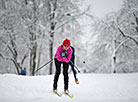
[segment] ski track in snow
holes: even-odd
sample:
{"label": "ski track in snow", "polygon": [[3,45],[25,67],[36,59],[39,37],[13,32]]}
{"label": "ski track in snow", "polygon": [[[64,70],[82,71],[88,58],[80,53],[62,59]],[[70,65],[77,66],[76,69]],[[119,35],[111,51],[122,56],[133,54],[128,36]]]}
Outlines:
{"label": "ski track in snow", "polygon": [[[62,97],[59,97],[53,94],[52,91],[53,80],[54,76],[53,75],[41,76],[33,76],[35,77],[29,76],[21,76],[8,74],[0,75],[0,102],[138,102],[138,97],[137,99],[138,93],[138,73],[135,73],[131,74],[78,74],[78,76],[80,83],[79,85],[75,84],[73,75],[71,73],[69,76],[69,89],[70,93],[75,97],[71,98],[67,97],[69,96],[62,95]],[[63,79],[63,75],[61,74],[59,78],[58,85],[58,92],[63,93],[64,84]]]}

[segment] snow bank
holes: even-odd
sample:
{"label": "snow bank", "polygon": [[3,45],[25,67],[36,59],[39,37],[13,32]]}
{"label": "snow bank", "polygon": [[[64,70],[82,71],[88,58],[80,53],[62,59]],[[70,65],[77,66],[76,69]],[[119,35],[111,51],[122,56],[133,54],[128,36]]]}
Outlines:
{"label": "snow bank", "polygon": [[[78,76],[80,83],[79,85],[75,84],[73,75],[70,75],[69,90],[74,96],[73,100],[64,95],[60,98],[61,97],[55,96],[52,92],[52,87],[54,75],[42,76],[23,76],[8,74],[0,75],[0,102],[23,102],[25,99],[25,102],[131,102],[138,102],[138,97],[137,99],[138,93],[138,73],[133,73],[135,74],[78,74]],[[58,89],[60,93],[62,93],[64,87],[63,76],[61,73],[58,84]]]}

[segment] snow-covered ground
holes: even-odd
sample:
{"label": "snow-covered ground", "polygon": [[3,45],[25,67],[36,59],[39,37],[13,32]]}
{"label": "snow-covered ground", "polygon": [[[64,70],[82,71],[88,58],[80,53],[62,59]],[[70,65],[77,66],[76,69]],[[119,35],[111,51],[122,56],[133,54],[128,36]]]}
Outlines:
{"label": "snow-covered ground", "polygon": [[[69,75],[70,79],[69,86],[69,91],[75,96],[72,98],[70,98],[64,95],[61,96],[63,97],[59,97],[52,93],[53,75],[43,76],[34,76],[36,77],[28,76],[21,76],[8,74],[0,75],[0,102],[138,102],[138,73],[134,73],[132,74],[78,74],[78,76],[80,83],[79,85],[75,84],[74,79],[72,74]],[[58,84],[58,89],[61,94],[63,91],[64,86],[63,81],[63,76],[61,73]]]}

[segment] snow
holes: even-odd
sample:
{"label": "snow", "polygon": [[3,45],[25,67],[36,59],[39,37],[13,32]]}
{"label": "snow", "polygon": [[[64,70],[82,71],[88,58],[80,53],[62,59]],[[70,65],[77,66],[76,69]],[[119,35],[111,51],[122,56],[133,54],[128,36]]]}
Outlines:
{"label": "snow", "polygon": [[[57,96],[52,93],[52,87],[54,75],[40,76],[22,76],[10,74],[6,74],[0,75],[0,102],[138,102],[138,73],[135,73],[131,74],[78,74],[78,76],[80,84],[75,84],[73,75],[71,73],[69,76],[69,89],[70,93],[74,95],[74,97],[70,98],[64,95],[63,94],[61,98]],[[64,84],[63,79],[63,75],[61,74],[59,78],[58,87],[59,93],[63,93]]]}

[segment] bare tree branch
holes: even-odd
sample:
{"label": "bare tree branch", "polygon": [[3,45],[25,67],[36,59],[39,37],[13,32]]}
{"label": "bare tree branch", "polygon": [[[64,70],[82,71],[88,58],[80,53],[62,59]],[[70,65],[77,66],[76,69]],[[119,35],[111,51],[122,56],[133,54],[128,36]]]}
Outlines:
{"label": "bare tree branch", "polygon": [[124,33],[119,27],[118,29],[123,36],[124,37],[130,38],[130,39],[134,41],[137,45],[138,47],[138,41],[136,40],[135,39],[135,38],[129,35],[124,34]]}
{"label": "bare tree branch", "polygon": [[21,64],[22,66],[25,60],[28,56],[28,53],[26,53],[23,58],[21,62]]}

